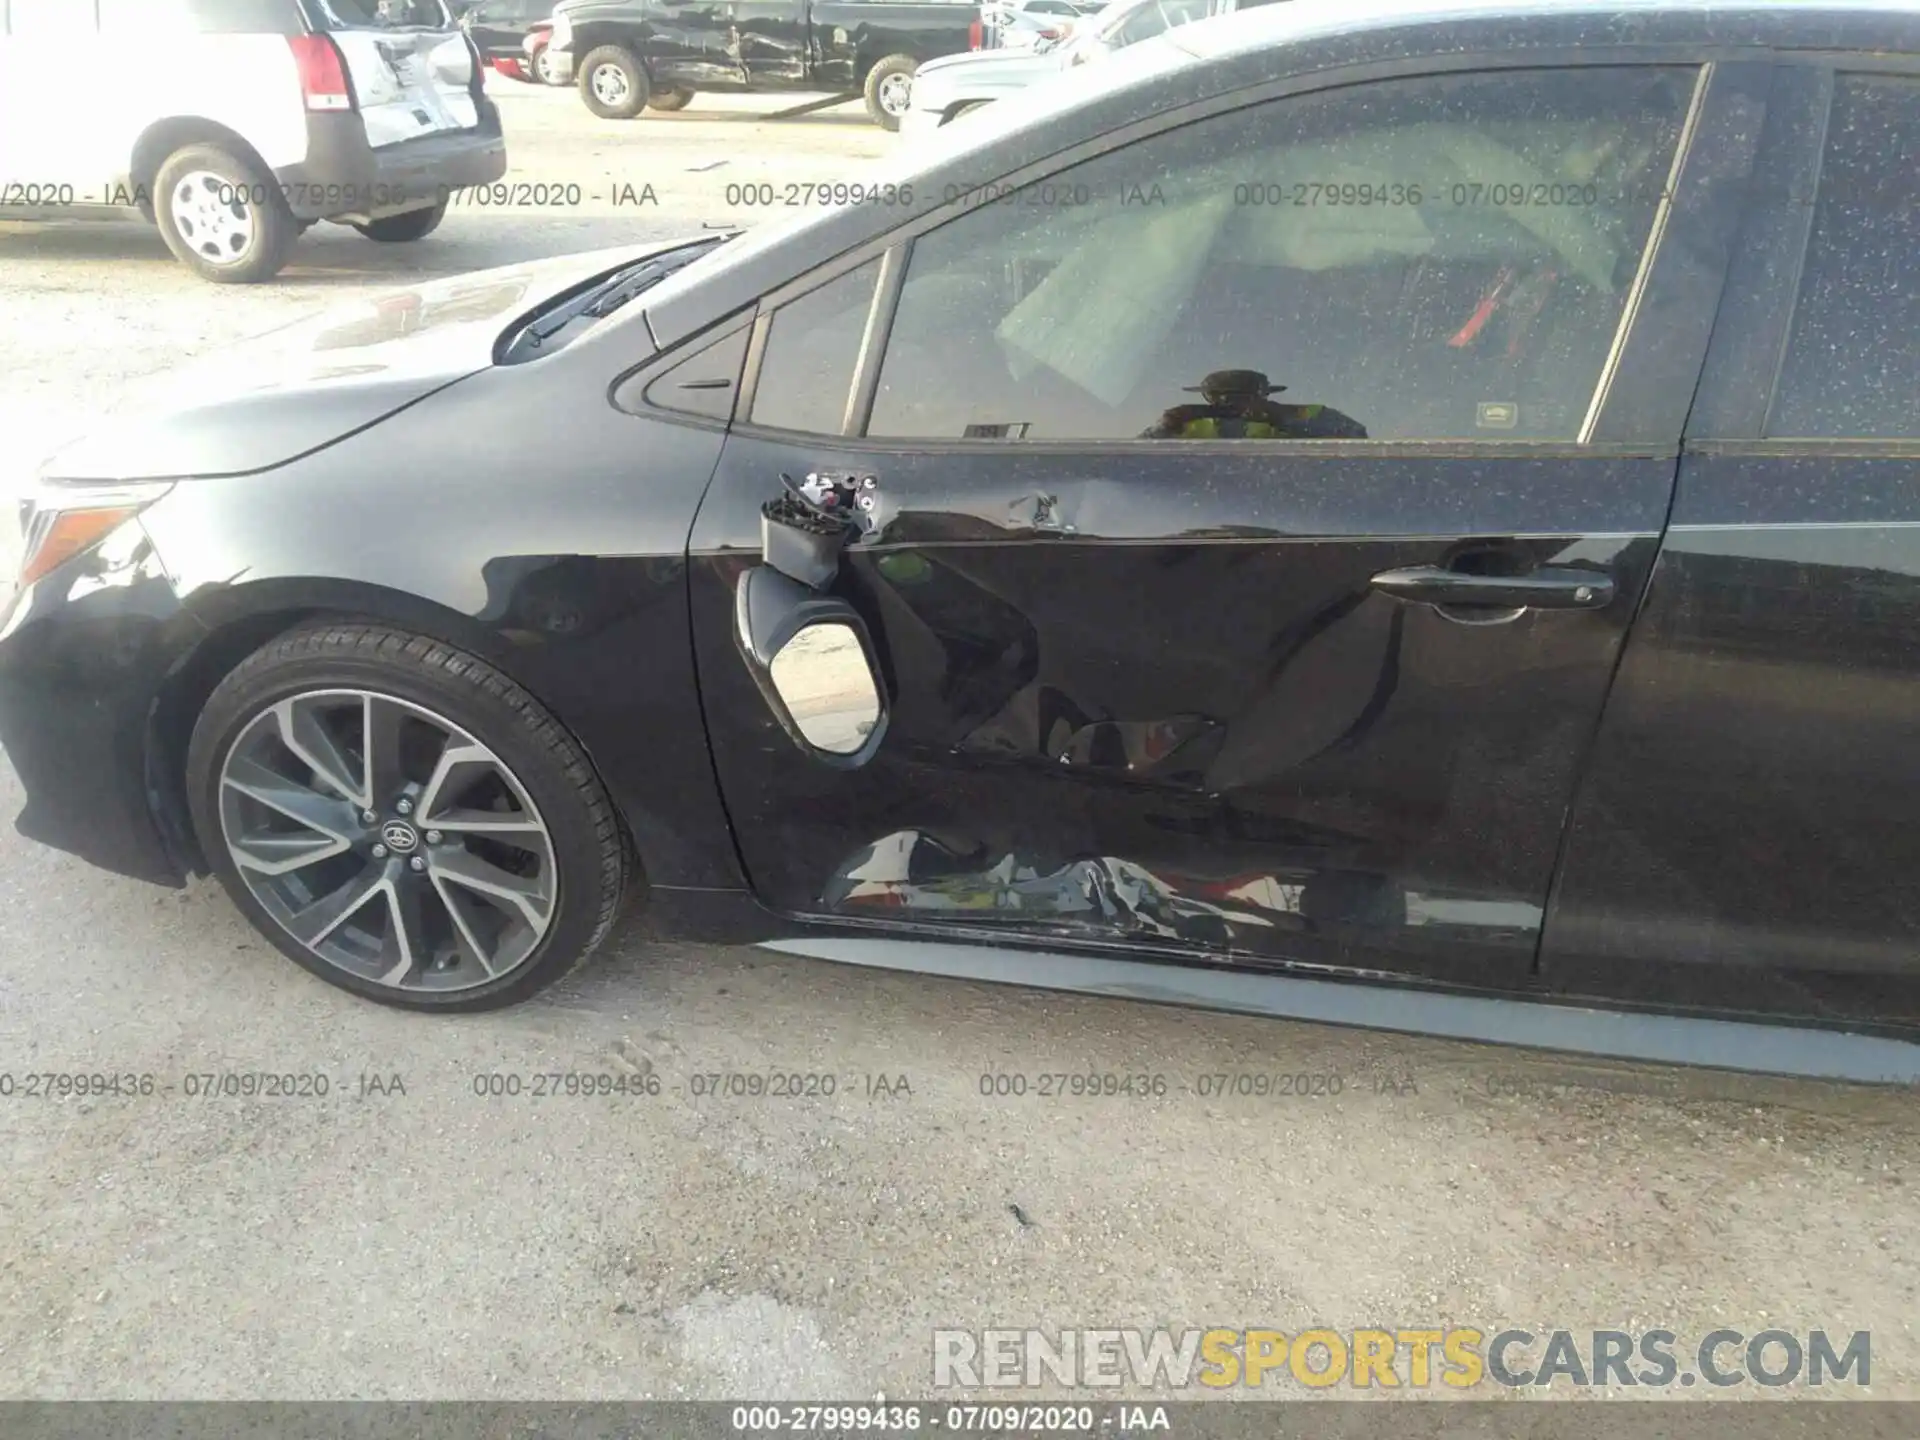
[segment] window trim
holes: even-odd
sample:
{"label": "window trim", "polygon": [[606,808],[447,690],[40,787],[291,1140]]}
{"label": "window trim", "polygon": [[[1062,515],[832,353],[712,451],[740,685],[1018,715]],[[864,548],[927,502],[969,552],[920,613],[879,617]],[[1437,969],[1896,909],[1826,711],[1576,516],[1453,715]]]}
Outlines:
{"label": "window trim", "polygon": [[[1036,183],[1111,153],[1228,113],[1298,97],[1326,95],[1367,84],[1516,71],[1691,68],[1696,80],[1674,149],[1667,184],[1643,248],[1636,277],[1582,426],[1575,439],[1523,441],[1460,437],[1432,440],[1352,440],[1257,439],[1180,441],[1198,454],[1263,454],[1432,455],[1461,449],[1474,456],[1533,455],[1676,455],[1680,436],[1659,442],[1597,442],[1588,437],[1606,417],[1612,378],[1638,332],[1639,309],[1633,302],[1655,270],[1676,184],[1696,146],[1699,120],[1710,100],[1712,76],[1724,55],[1712,47],[1676,45],[1577,52],[1557,48],[1538,53],[1505,51],[1421,58],[1414,69],[1405,61],[1371,63],[1283,79],[1209,98],[1127,125],[992,178],[977,181],[950,199],[764,293],[735,417],[751,416],[760,376],[758,363],[772,316],[788,304],[877,258],[883,262],[868,319],[869,331],[882,302],[888,304],[888,324],[876,354],[883,359],[899,294],[886,301],[882,291],[891,254],[911,250],[914,240],[979,208],[966,198],[986,186],[1015,187]],[[1020,454],[1117,449],[1166,451],[1169,442],[1116,437],[1099,440],[1020,440],[877,437],[879,448]],[[734,430],[778,441],[801,437],[844,446],[875,444],[876,438],[846,430],[862,376],[857,365],[839,432],[787,430],[736,418]],[[861,430],[871,415],[871,400],[864,407]],[[906,262],[899,264],[898,283],[904,284]]]}
{"label": "window trim", "polygon": [[[621,373],[608,385],[607,400],[613,409],[630,417],[674,423],[707,430],[728,431],[741,411],[741,402],[746,393],[749,374],[755,362],[755,335],[750,335],[728,418],[724,420],[669,409],[647,402],[646,391],[655,381],[708,348],[755,324],[755,312],[750,309],[724,317],[664,352],[658,353]],[[634,396],[632,403],[622,404],[622,395]]]}
{"label": "window trim", "polygon": [[1694,91],[1676,141],[1670,167],[1610,349],[1606,355],[1583,422],[1576,434],[1577,443],[1591,442],[1616,379],[1655,268],[1676,201],[1679,184],[1695,142],[1717,66],[1711,59],[1698,66]]}

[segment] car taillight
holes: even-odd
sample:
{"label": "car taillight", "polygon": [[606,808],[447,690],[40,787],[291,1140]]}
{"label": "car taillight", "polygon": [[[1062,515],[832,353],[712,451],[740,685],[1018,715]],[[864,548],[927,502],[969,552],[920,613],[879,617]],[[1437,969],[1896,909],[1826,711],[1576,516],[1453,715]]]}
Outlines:
{"label": "car taillight", "polygon": [[971,22],[969,31],[970,49],[976,51],[983,49],[984,37],[984,27],[982,21],[977,18]]}
{"label": "car taillight", "polygon": [[328,35],[295,35],[286,37],[296,63],[306,107],[309,111],[351,111],[354,107],[352,92],[340,51]]}
{"label": "car taillight", "polygon": [[1039,38],[1050,41],[1058,40],[1064,32],[1057,28],[1044,28],[1039,31]]}

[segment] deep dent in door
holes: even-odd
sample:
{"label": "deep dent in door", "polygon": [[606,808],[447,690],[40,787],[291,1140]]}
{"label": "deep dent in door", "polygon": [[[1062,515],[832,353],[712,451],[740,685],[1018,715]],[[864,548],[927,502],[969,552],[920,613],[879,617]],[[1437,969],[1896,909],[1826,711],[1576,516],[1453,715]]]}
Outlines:
{"label": "deep dent in door", "polygon": [[[1406,611],[1366,607],[1356,594],[1302,626],[1274,671],[1313,672],[1323,705],[1263,715],[1250,754],[1247,730],[1195,712],[1117,720],[1083,714],[1067,693],[1038,682],[1037,635],[1017,609],[938,557],[914,546],[1102,533],[1120,505],[1139,510],[1119,486],[1097,478],[1034,490],[1012,486],[925,511],[906,508],[877,480],[863,489],[859,534],[848,539],[848,554],[869,560],[875,595],[891,622],[947,616],[954,623],[936,638],[974,654],[966,694],[948,697],[978,722],[951,737],[952,750],[990,762],[1045,763],[1067,774],[1215,799],[1275,767],[1290,768],[1355,741],[1381,712],[1396,687]],[[1082,856],[1061,864],[1019,849],[995,853],[978,842],[905,828],[853,849],[835,869],[818,899],[824,910],[846,914],[897,915],[1109,938],[1134,938],[1226,949],[1241,949],[1260,932],[1311,933],[1321,921],[1397,926],[1451,925],[1529,935],[1542,918],[1537,905],[1496,905],[1408,891],[1384,875],[1314,866],[1232,875],[1182,874],[1117,855]],[[1231,526],[1189,530],[1189,538],[1232,538]],[[884,604],[886,591],[913,591],[909,608]],[[1337,835],[1295,837],[1314,848],[1340,842]],[[999,658],[983,670],[977,659],[988,651]],[[1301,967],[1353,972],[1351,964]]]}

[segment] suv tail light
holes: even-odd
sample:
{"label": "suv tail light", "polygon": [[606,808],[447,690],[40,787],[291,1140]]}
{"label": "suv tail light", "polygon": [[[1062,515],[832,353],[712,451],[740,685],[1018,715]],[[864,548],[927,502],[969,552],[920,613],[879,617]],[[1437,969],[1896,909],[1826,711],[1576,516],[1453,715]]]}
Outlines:
{"label": "suv tail light", "polygon": [[294,57],[306,106],[309,111],[350,111],[354,109],[354,100],[341,53],[330,36],[319,34],[288,36],[287,40]]}

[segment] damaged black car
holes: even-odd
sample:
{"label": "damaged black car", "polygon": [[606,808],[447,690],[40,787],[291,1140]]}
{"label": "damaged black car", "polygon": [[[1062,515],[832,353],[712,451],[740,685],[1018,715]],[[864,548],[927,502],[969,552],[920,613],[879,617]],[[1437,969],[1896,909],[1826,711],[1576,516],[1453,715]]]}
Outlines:
{"label": "damaged black car", "polygon": [[1005,105],[793,224],[525,265],[431,284],[322,318],[186,372],[52,461],[21,509],[27,557],[0,639],[0,736],[29,793],[20,830],[114,871],[173,886],[206,872],[287,956],[358,996],[427,1011],[481,1010],[525,999],[574,967],[618,924],[855,963],[1640,1058],[1873,1079],[1920,1076],[1920,967],[1913,958],[1914,656],[1920,613],[1920,343],[1896,302],[1920,281],[1911,232],[1920,137],[1920,17],[1840,0],[1798,6],[1392,5],[1333,21],[1318,7],[1276,6],[1189,28]]}

